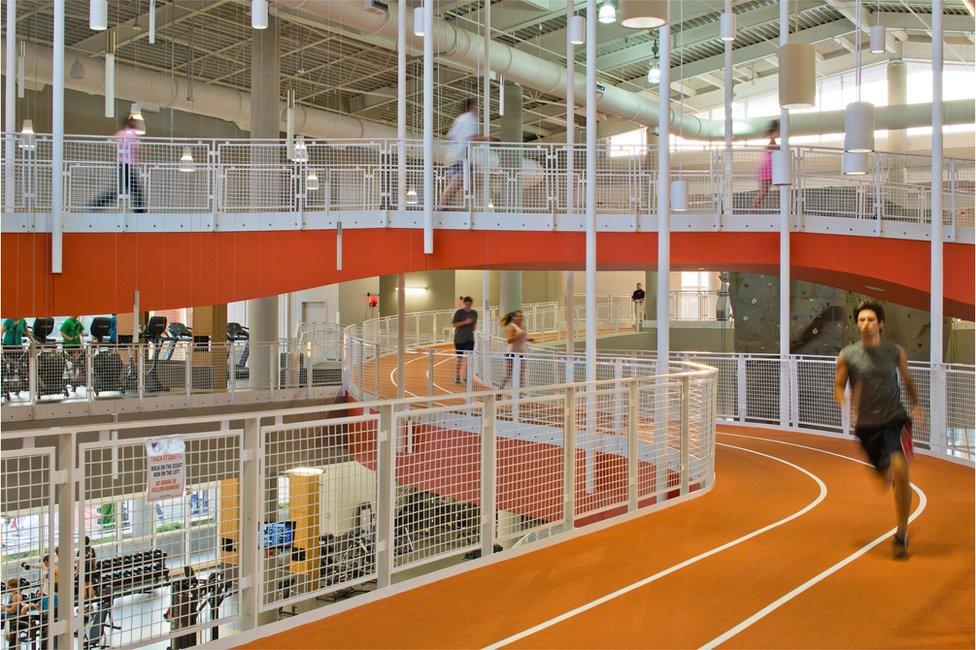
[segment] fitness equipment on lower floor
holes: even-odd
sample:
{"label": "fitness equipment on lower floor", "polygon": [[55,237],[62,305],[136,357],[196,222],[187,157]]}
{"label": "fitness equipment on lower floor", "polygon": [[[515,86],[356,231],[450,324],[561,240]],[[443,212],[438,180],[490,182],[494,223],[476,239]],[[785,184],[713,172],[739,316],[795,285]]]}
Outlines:
{"label": "fitness equipment on lower floor", "polygon": [[66,371],[67,363],[65,353],[52,345],[47,338],[54,330],[54,319],[50,317],[39,317],[34,320],[32,331],[35,342],[38,347],[37,360],[37,392],[39,397],[47,395],[60,394],[69,397],[68,383],[66,377]]}
{"label": "fitness equipment on lower floor", "polygon": [[119,354],[114,345],[110,344],[106,345],[104,341],[109,335],[111,324],[109,317],[100,316],[93,319],[90,328],[90,333],[96,345],[92,347],[92,389],[97,397],[100,392],[111,391],[123,391],[125,382],[125,367]]}
{"label": "fitness equipment on lower floor", "polygon": [[240,357],[234,364],[234,375],[236,379],[247,379],[249,376],[249,371],[246,364],[249,356],[249,329],[236,322],[228,322],[226,330],[227,341],[232,345],[231,349],[232,355],[235,347],[233,343],[244,342],[243,349]]}

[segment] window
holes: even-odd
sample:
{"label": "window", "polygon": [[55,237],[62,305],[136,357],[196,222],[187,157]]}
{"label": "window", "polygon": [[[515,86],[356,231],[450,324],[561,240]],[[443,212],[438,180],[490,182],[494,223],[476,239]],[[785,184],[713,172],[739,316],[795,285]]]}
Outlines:
{"label": "window", "polygon": [[622,157],[640,155],[643,151],[646,141],[646,127],[640,128],[611,136],[608,139],[610,157]]}

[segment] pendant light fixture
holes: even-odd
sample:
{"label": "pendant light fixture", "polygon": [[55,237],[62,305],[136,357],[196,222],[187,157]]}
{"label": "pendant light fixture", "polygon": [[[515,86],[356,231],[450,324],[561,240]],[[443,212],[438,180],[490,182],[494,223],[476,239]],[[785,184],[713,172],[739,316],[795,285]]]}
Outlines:
{"label": "pendant light fixture", "polygon": [[658,41],[656,36],[652,43],[652,57],[650,61],[647,76],[648,84],[655,85],[659,84],[661,72],[660,67]]}
{"label": "pendant light fixture", "polygon": [[787,186],[792,185],[792,174],[791,153],[790,149],[778,148],[772,151],[772,184],[776,186]]}
{"label": "pendant light fixture", "polygon": [[105,77],[105,98],[104,115],[108,118],[115,118],[115,48],[116,40],[114,31],[110,31],[107,36],[108,42],[104,62],[105,69],[104,73]]}
{"label": "pendant light fixture", "polygon": [[285,118],[286,124],[286,155],[288,159],[294,160],[294,144],[295,140],[294,123],[294,111],[295,95],[294,90],[288,90],[286,97],[286,114]]}
{"label": "pendant light fixture", "polygon": [[790,109],[812,108],[815,104],[815,49],[812,43],[788,43],[779,47],[778,54],[779,68],[778,72],[779,92],[779,103],[781,108]]}
{"label": "pendant light fixture", "polygon": [[736,18],[734,13],[730,11],[724,11],[721,16],[720,21],[720,37],[723,42],[732,42],[735,40],[736,24]]}
{"label": "pendant light fixture", "polygon": [[883,54],[886,50],[886,29],[880,22],[880,1],[876,5],[875,16],[876,14],[876,24],[870,27],[869,52],[875,54]]}
{"label": "pendant light fixture", "polygon": [[19,142],[21,148],[27,150],[33,150],[36,146],[36,136],[31,119],[24,119],[23,122]]}
{"label": "pendant light fixture", "polygon": [[149,21],[148,40],[149,44],[155,44],[156,40],[156,0],[149,0]]}
{"label": "pendant light fixture", "polygon": [[[874,104],[867,102],[861,101],[862,90],[861,41],[860,23],[857,24],[855,32],[855,79],[857,95],[857,101],[848,104],[845,110],[845,128],[844,151],[855,153],[866,153],[874,150],[874,131],[875,123]],[[859,16],[861,11],[861,0],[857,0],[856,6]]]}
{"label": "pendant light fixture", "polygon": [[190,146],[183,147],[183,152],[180,161],[179,170],[180,172],[189,173],[193,172],[195,169],[194,161]]}
{"label": "pendant light fixture", "polygon": [[867,171],[867,154],[862,152],[858,152],[844,151],[842,159],[842,170],[845,175],[865,175]]}
{"label": "pendant light fixture", "polygon": [[75,58],[70,71],[70,76],[72,79],[79,80],[85,78],[85,70],[77,56]]}
{"label": "pendant light fixture", "polygon": [[414,8],[413,13],[413,32],[416,37],[424,37],[425,34],[424,29],[424,6],[421,5]]}
{"label": "pendant light fixture", "polygon": [[251,25],[253,29],[261,30],[268,28],[268,0],[251,0]]}
{"label": "pendant light fixture", "polygon": [[671,208],[673,212],[688,212],[689,200],[688,184],[687,180],[672,180],[670,188],[670,192]]}
{"label": "pendant light fixture", "polygon": [[418,205],[418,195],[414,187],[410,186],[405,196],[405,201],[407,205]]}
{"label": "pendant light fixture", "polygon": [[568,26],[568,31],[570,43],[574,45],[581,45],[585,43],[585,16],[573,15],[570,19]]}
{"label": "pendant light fixture", "polygon": [[107,0],[89,0],[89,26],[91,30],[98,31],[102,31],[107,29],[108,11],[108,4]]}
{"label": "pendant light fixture", "polygon": [[137,103],[132,103],[130,110],[129,120],[135,120],[138,124],[134,131],[139,135],[145,135],[145,123],[141,111],[141,106]]}
{"label": "pendant light fixture", "polygon": [[306,180],[306,191],[315,191],[319,190],[319,180],[317,175],[314,170],[310,170],[307,175]]}
{"label": "pendant light fixture", "polygon": [[653,29],[668,23],[669,17],[669,2],[665,0],[618,0],[617,17],[621,26],[634,29]]}
{"label": "pendant light fixture", "polygon": [[604,0],[598,12],[598,22],[605,24],[611,24],[616,22],[616,9],[612,1],[613,0]]}

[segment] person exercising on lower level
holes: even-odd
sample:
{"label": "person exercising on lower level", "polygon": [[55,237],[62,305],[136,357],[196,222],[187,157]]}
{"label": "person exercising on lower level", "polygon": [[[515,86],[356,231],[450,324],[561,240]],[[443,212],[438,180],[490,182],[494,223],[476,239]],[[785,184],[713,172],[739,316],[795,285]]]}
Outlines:
{"label": "person exercising on lower level", "polygon": [[893,483],[896,506],[897,528],[893,543],[893,554],[896,559],[908,557],[908,536],[907,529],[911,500],[908,464],[902,440],[903,433],[909,420],[902,403],[899,385],[899,373],[906,388],[912,407],[912,415],[916,424],[921,422],[922,414],[915,385],[909,374],[906,354],[900,345],[881,339],[885,318],[883,306],[878,301],[864,300],[856,306],[853,314],[860,334],[860,341],[846,346],[837,357],[834,396],[838,404],[843,404],[845,387],[850,383],[856,434],[864,451],[878,472],[889,482]]}

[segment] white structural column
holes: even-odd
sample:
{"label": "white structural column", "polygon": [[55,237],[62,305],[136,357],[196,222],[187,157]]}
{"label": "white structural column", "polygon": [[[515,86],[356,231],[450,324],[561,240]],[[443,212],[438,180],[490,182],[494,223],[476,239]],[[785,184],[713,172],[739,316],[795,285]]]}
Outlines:
{"label": "white structural column", "polygon": [[[571,41],[567,29],[566,46],[566,67],[567,71],[566,90],[566,215],[569,219],[574,215],[575,147],[575,47]],[[573,355],[575,351],[575,319],[574,272],[570,270],[565,272],[565,301],[566,351],[567,355]],[[574,380],[574,363],[566,363],[565,381],[571,384]],[[575,2],[567,2],[567,25],[571,24],[575,11]]]}
{"label": "white structural column", "polygon": [[[597,328],[596,286],[597,256],[596,221],[596,171],[597,149],[596,70],[597,36],[597,13],[596,0],[587,0],[586,33],[586,144],[585,291],[585,381],[596,381],[596,350]],[[585,488],[589,493],[595,488],[595,453],[590,447],[596,443],[595,403],[590,388],[587,392],[586,407],[586,430],[583,447],[585,455]]]}
{"label": "white structural column", "polygon": [[523,277],[521,271],[499,271],[499,302],[500,308],[503,314],[521,309],[522,305],[522,285]]}
{"label": "white structural column", "polygon": [[[503,100],[504,111],[500,119],[499,130],[501,141],[505,143],[520,143],[524,140],[523,123],[523,91],[520,85],[504,80],[505,90]],[[499,274],[500,278],[500,304],[503,314],[522,308],[523,275],[522,271],[501,270]],[[521,183],[518,179],[513,183],[505,183],[505,205],[518,210],[521,206]],[[504,167],[519,169],[521,164],[521,151],[515,150],[501,151],[501,162]]]}
{"label": "white structural column", "polygon": [[[280,64],[278,31],[280,23],[276,15],[270,15],[267,29],[251,31],[251,112],[250,135],[252,139],[277,139],[279,135],[279,92]],[[272,359],[265,344],[278,340],[278,299],[276,295],[247,301],[247,325],[250,331],[251,357],[249,384],[256,389],[265,389],[269,387],[272,376]],[[260,204],[261,193],[266,192],[266,179],[256,176],[252,181],[251,191],[255,199],[254,204]],[[268,154],[266,147],[256,147],[252,154],[252,160],[261,160],[263,156]]]}
{"label": "white structural column", "polygon": [[62,273],[63,187],[62,180],[64,140],[64,83],[65,23],[65,2],[54,1],[54,26],[52,82],[52,172],[51,194],[52,214],[52,238],[51,242],[52,264],[52,273]]}
{"label": "white structural column", "polygon": [[396,368],[397,380],[397,399],[405,397],[405,352],[406,348],[405,333],[405,274],[401,273],[397,275],[397,364]]}
{"label": "white structural column", "polygon": [[433,0],[424,0],[423,9],[424,24],[423,53],[423,159],[424,215],[424,254],[433,254],[433,212],[437,199],[434,195],[433,160],[433,103],[434,99],[433,70],[433,40],[432,33],[434,4]]}
{"label": "white structural column", "polygon": [[15,172],[14,168],[16,141],[15,134],[16,128],[16,0],[7,0],[6,4],[7,10],[6,14],[5,89],[4,99],[5,103],[4,128],[6,135],[4,146],[5,167],[4,180],[4,211],[11,214],[14,209]]}
{"label": "white structural column", "polygon": [[[780,374],[779,404],[780,422],[782,426],[788,426],[790,419],[789,375],[790,333],[790,200],[792,194],[792,185],[784,185],[779,187],[780,201],[779,255],[779,352],[781,361]],[[789,0],[780,0],[780,36],[779,41],[781,46],[789,43]],[[789,152],[789,110],[784,108],[781,112],[780,123],[781,149],[785,152]]]}
{"label": "white structural column", "polygon": [[670,98],[668,90],[670,86],[670,24],[664,24],[660,29],[659,46],[660,64],[659,109],[661,117],[658,127],[658,199],[657,203],[658,223],[658,259],[657,272],[656,325],[657,373],[662,374],[667,372],[670,344],[669,340],[670,318],[669,284],[670,274],[670,162],[669,151],[670,129]]}
{"label": "white structural column", "polygon": [[406,153],[405,149],[407,108],[406,93],[407,75],[406,70],[407,50],[407,14],[409,10],[407,6],[406,0],[398,0],[397,68],[397,190],[395,208],[401,210],[404,206],[406,187]]}
{"label": "white structural column", "polygon": [[946,428],[945,371],[943,364],[943,193],[943,55],[943,0],[934,0],[932,11],[932,111],[931,216],[930,337],[930,358],[931,366],[930,389],[930,441],[934,451],[944,452],[946,448],[945,432]]}
{"label": "white structural column", "polygon": [[[670,23],[660,26],[659,47],[660,60],[659,107],[661,117],[658,126],[658,251],[656,313],[657,375],[667,374],[670,346],[670,309],[669,290],[670,268],[670,162],[669,151],[670,129]],[[656,465],[656,477],[655,494],[661,494],[666,490],[669,461],[667,437],[670,418],[669,405],[671,394],[666,378],[659,378],[656,382],[654,398],[655,412],[654,440],[652,456]]]}
{"label": "white structural column", "polygon": [[[732,57],[733,41],[724,41],[723,65],[724,87],[724,161],[725,173],[724,202],[723,217],[731,217],[733,210],[733,187],[732,176],[733,156],[732,147],[733,123],[732,108],[734,79],[732,73],[733,62]],[[725,0],[724,9],[726,14],[732,14],[732,0]]]}

